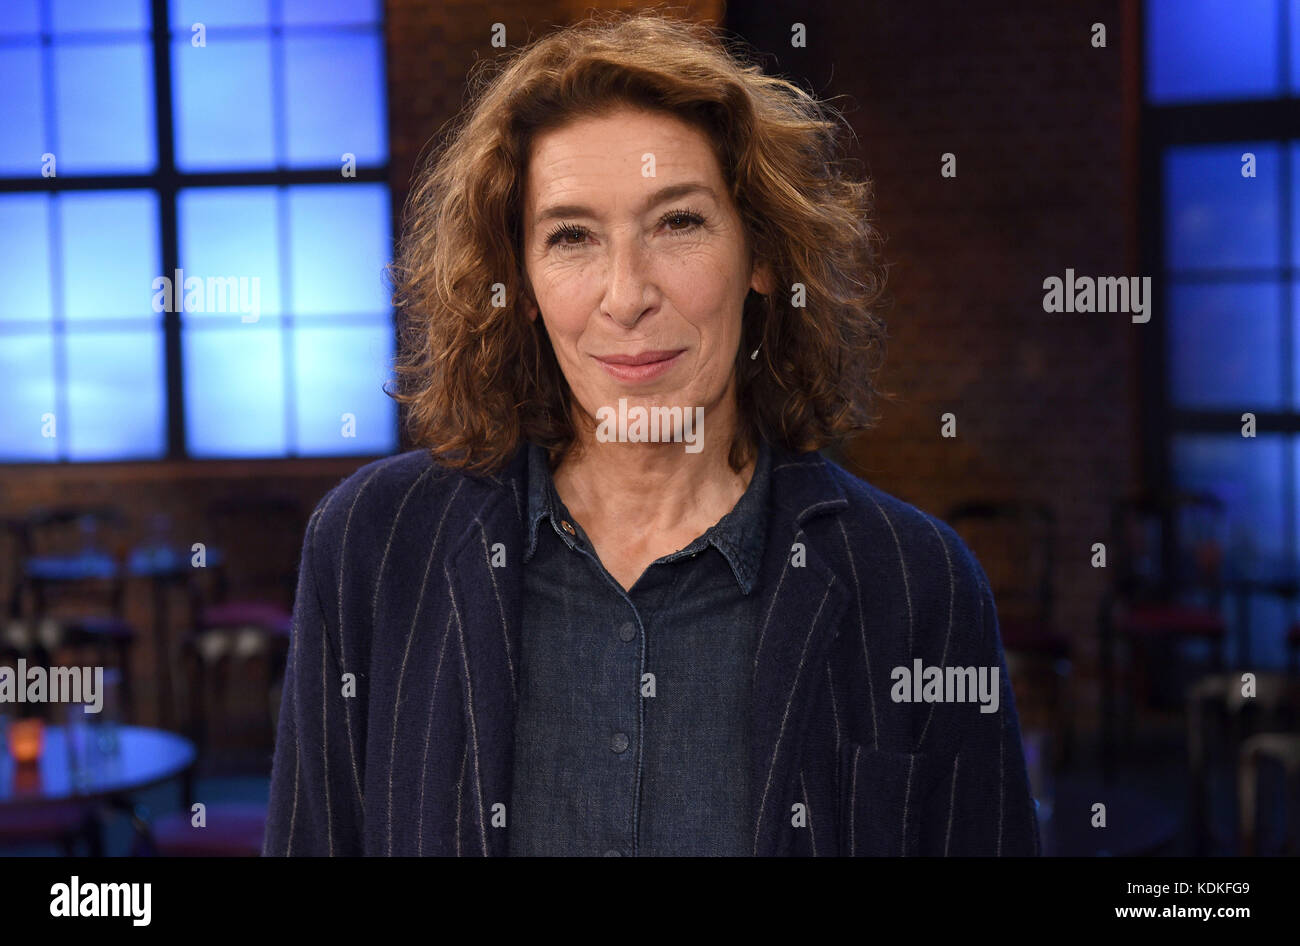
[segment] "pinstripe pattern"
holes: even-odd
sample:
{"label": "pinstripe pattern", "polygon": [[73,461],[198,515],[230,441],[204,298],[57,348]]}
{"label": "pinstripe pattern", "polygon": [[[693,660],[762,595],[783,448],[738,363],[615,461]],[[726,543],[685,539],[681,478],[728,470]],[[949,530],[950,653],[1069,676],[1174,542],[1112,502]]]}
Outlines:
{"label": "pinstripe pattern", "polygon": [[468,719],[474,758],[475,787],[478,821],[480,828],[480,837],[483,856],[487,856],[486,830],[482,792],[482,778],[473,690],[460,610],[455,600],[451,575],[444,567],[450,602],[455,616],[458,637],[465,674],[466,697],[468,705]]}
{"label": "pinstripe pattern", "polygon": [[[865,677],[868,688],[868,703],[871,709],[872,729],[872,744],[874,748],[879,745],[879,736],[874,687],[874,676],[871,671],[870,656],[866,638],[866,624],[862,606],[861,587],[853,554],[843,522],[836,520],[844,542],[845,555],[850,567],[858,611],[858,628],[865,668]],[[839,723],[837,714],[836,721],[837,744],[839,739]],[[832,686],[832,699],[834,699],[834,692]]]}
{"label": "pinstripe pattern", "polygon": [[[359,488],[353,497],[344,521],[343,535],[340,544],[337,591],[337,621],[339,640],[338,660],[340,673],[346,673],[347,650],[343,636],[344,621],[343,617],[345,572],[347,559],[347,540],[352,517],[358,502],[375,476],[401,458],[392,457],[376,464],[370,474],[363,479]],[[363,806],[363,793],[357,761],[350,711],[345,702],[343,712],[347,737],[352,774],[358,803]]]}
{"label": "pinstripe pattern", "polygon": [[811,803],[808,794],[803,770],[801,768],[800,775],[800,790],[805,806],[805,815],[809,832],[812,856],[814,857],[818,856],[817,849],[815,829]]}
{"label": "pinstripe pattern", "polygon": [[[941,667],[946,666],[948,650],[951,639],[953,623],[953,612],[955,600],[955,580],[952,568],[952,562],[947,543],[932,520],[927,518],[927,522],[938,538],[944,551],[949,581],[949,601],[947,630],[945,637],[942,656],[939,663]],[[930,703],[925,724],[917,741],[918,750],[923,743],[933,717],[935,704]]]}
{"label": "pinstripe pattern", "polygon": [[836,703],[835,686],[831,663],[828,659],[826,666],[829,694],[832,712],[832,717],[834,725],[835,743],[838,746],[842,740],[840,722],[838,710]]}
{"label": "pinstripe pattern", "polygon": [[953,815],[955,808],[956,791],[960,760],[961,756],[958,752],[954,757],[947,824],[945,836],[944,856],[949,856],[953,819]]}
{"label": "pinstripe pattern", "polygon": [[1006,738],[999,738],[999,775],[998,779],[999,791],[998,832],[996,855],[1001,857],[1002,851],[1005,805],[1005,758]]}
{"label": "pinstripe pattern", "polygon": [[[758,637],[754,652],[752,678],[756,679],[759,665],[759,660],[768,626],[769,626],[772,614],[780,595],[787,571],[790,566],[789,562],[790,556],[785,555],[785,561],[777,587],[776,593],[772,597],[764,621]],[[795,540],[797,542],[800,533],[796,533]]]}
{"label": "pinstripe pattern", "polygon": [[857,782],[858,763],[861,745],[855,745],[852,760],[852,780],[851,797],[849,813],[850,825],[850,856],[856,856],[856,842]]}
{"label": "pinstripe pattern", "polygon": [[402,689],[411,645],[419,625],[419,619],[425,598],[428,579],[438,548],[442,530],[446,520],[446,515],[460,488],[459,483],[444,508],[437,530],[433,536],[416,599],[416,605],[406,639],[400,670],[398,675],[392,717],[394,721],[391,739],[388,773],[388,824],[387,847],[390,856],[392,851],[393,804],[393,765],[395,754]]}
{"label": "pinstripe pattern", "polygon": [[385,571],[394,537],[399,523],[412,493],[434,470],[430,467],[420,474],[406,491],[394,517],[376,575],[375,588],[372,600],[371,618],[372,626],[377,622],[378,607]]}
{"label": "pinstripe pattern", "polygon": [[908,820],[911,792],[912,779],[915,760],[915,755],[910,755],[908,761],[908,767],[907,784],[905,790],[902,821],[902,849],[900,854],[905,856],[907,852]]}
{"label": "pinstripe pattern", "polygon": [[[432,691],[429,701],[430,705],[426,727],[422,760],[418,806],[419,814],[417,822],[417,857],[423,854],[423,821],[425,788],[428,777],[428,755],[432,728],[435,712],[437,691],[447,640],[450,634],[451,618],[449,614],[448,620],[439,649],[439,655],[435,672]],[[392,808],[390,775],[390,794],[389,801],[390,819],[389,844],[391,852],[391,812]]]}
{"label": "pinstripe pattern", "polygon": [[759,836],[766,807],[766,802],[771,785],[781,747],[799,679],[804,665],[808,647],[830,592],[829,584],[819,605],[804,643],[795,677],[795,682],[784,710],[765,785],[758,807],[758,816],[755,823],[754,850],[757,854]]}
{"label": "pinstripe pattern", "polygon": [[456,855],[460,857],[462,852],[461,845],[462,821],[461,817],[463,794],[463,789],[468,751],[468,743],[466,743],[462,751],[460,770],[457,782],[456,827],[455,833],[456,845]]}
{"label": "pinstripe pattern", "polygon": [[[334,855],[333,832],[333,817],[330,797],[328,743],[321,743],[324,776],[324,794],[326,817],[328,849],[330,857]],[[326,658],[327,652],[326,642],[328,631],[322,618],[321,656],[322,724],[322,732],[329,732],[327,711],[329,699]]]}
{"label": "pinstripe pattern", "polygon": [[491,554],[483,525],[481,520],[477,522],[484,555],[484,561],[488,563],[488,573],[493,590],[500,622],[500,627],[510,676],[513,699],[518,700],[518,683],[506,619],[499,586],[496,577],[496,568],[490,564]]}
{"label": "pinstripe pattern", "polygon": [[[300,753],[298,744],[295,740],[293,744],[294,758],[294,774],[292,804],[288,832],[288,837],[285,850],[285,856],[291,856],[296,820],[298,801],[300,794],[299,784],[300,762]],[[293,629],[293,640],[295,671],[294,680],[285,690],[293,700],[292,712],[296,713],[298,709],[298,702],[294,691],[298,684],[296,667],[300,667],[300,642],[301,636],[296,625]],[[284,713],[285,707],[280,711]]]}
{"label": "pinstripe pattern", "polygon": [[914,639],[914,623],[913,608],[908,571],[900,540],[891,520],[876,498],[872,496],[872,501],[884,521],[888,527],[897,551],[902,578],[903,587],[906,596],[908,612],[908,649],[912,650]]}

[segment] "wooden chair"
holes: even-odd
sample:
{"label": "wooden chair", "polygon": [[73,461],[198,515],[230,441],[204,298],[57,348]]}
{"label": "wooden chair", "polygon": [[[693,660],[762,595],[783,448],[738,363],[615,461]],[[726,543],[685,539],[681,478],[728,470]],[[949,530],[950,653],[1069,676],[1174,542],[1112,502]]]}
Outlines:
{"label": "wooden chair", "polygon": [[[1124,654],[1130,658],[1133,681],[1131,699],[1123,701],[1123,732],[1126,744],[1132,744],[1137,708],[1152,705],[1160,687],[1151,670],[1151,655],[1157,648],[1177,653],[1182,645],[1195,640],[1208,643],[1213,671],[1223,670],[1227,623],[1223,613],[1222,558],[1226,523],[1222,501],[1209,493],[1179,492],[1167,495],[1146,494],[1113,502],[1108,553],[1112,580],[1098,611],[1102,684],[1103,768],[1108,778],[1113,773],[1117,749],[1117,661]],[[1171,686],[1171,703],[1182,709],[1182,688]]]}

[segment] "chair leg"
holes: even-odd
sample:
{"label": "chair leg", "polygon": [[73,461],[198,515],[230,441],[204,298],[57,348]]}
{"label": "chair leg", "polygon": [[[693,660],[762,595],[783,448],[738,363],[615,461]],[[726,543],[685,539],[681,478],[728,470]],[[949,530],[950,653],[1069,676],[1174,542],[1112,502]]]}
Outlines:
{"label": "chair leg", "polygon": [[132,724],[136,723],[135,707],[130,658],[131,648],[131,641],[119,641],[117,647],[117,664],[119,668],[121,685],[122,712],[125,721]]}

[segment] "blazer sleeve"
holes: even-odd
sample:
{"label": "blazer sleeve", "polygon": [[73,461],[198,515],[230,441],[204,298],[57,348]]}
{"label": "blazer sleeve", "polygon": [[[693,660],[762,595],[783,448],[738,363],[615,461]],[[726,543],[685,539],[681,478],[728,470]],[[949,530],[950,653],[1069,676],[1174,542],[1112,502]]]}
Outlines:
{"label": "blazer sleeve", "polygon": [[329,856],[362,854],[362,808],[359,782],[345,715],[348,711],[334,640],[339,633],[333,611],[323,606],[321,573],[327,574],[327,552],[333,532],[327,510],[333,493],[323,498],[310,519],[303,542],[292,621],[290,649],[285,672],[272,770],[266,832],[263,847],[263,856]]}
{"label": "blazer sleeve", "polygon": [[975,565],[980,593],[980,664],[999,668],[999,706],[995,713],[972,712],[956,753],[949,791],[948,817],[943,836],[942,853],[953,856],[1039,856],[1041,852],[1037,806],[1031,794],[1018,719],[1001,639],[993,595],[981,566]]}

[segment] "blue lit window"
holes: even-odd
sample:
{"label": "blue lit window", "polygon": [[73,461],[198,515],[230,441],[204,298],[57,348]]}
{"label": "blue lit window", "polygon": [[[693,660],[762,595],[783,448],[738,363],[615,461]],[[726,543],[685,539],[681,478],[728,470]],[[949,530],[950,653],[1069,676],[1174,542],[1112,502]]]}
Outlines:
{"label": "blue lit window", "polygon": [[0,395],[6,403],[6,423],[0,429],[0,462],[379,454],[397,444],[395,406],[383,391],[395,355],[392,313],[382,271],[392,252],[381,8],[378,0],[171,0],[160,8],[149,0],[3,0],[0,14],[0,276]]}
{"label": "blue lit window", "polygon": [[[1145,148],[1158,176],[1148,189],[1159,204],[1157,256],[1147,256],[1157,274],[1157,337],[1163,338],[1163,391],[1170,409],[1165,444],[1171,486],[1213,492],[1225,501],[1231,528],[1228,556],[1234,568],[1250,573],[1274,574],[1300,559],[1300,178],[1300,149],[1290,117],[1300,105],[1300,0],[1147,0],[1145,7]],[[1284,659],[1285,608],[1262,597],[1251,602],[1251,660],[1277,667]],[[1257,437],[1242,437],[1243,414],[1255,416]],[[1158,406],[1158,392],[1144,399]]]}
{"label": "blue lit window", "polygon": [[1146,61],[1148,101],[1166,103],[1277,97],[1285,91],[1286,78],[1281,71],[1279,29],[1282,0],[1148,0],[1146,8]]}

